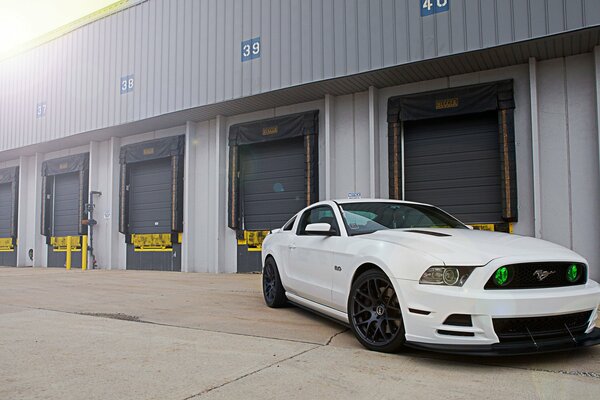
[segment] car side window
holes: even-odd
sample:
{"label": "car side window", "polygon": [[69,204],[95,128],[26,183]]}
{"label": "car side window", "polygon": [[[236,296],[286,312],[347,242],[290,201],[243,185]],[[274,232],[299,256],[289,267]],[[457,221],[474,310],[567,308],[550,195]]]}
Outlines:
{"label": "car side window", "polygon": [[287,222],[284,226],[282,230],[285,231],[291,231],[295,222],[296,218],[296,216],[295,216]]}
{"label": "car side window", "polygon": [[308,210],[304,212],[302,216],[298,227],[297,234],[300,235],[311,235],[305,231],[307,226],[314,223],[328,223],[338,232],[337,236],[339,236],[339,227],[334,213],[332,208],[328,206],[319,206]]}

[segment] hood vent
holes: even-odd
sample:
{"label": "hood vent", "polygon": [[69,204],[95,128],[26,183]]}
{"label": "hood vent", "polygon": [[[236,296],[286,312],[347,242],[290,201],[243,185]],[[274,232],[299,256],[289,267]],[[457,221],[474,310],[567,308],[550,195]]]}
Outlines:
{"label": "hood vent", "polygon": [[422,234],[439,237],[447,237],[452,236],[448,234],[431,231],[413,230],[406,230],[405,232],[417,233]]}

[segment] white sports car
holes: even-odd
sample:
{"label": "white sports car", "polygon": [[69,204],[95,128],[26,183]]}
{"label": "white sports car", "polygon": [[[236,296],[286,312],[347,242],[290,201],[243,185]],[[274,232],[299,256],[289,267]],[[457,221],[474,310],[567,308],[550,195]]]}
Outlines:
{"label": "white sports car", "polygon": [[474,230],[438,208],[425,204],[387,200],[342,200],[318,202],[301,211],[284,225],[267,236],[262,249],[264,298],[268,307],[280,307],[290,302],[349,325],[357,338],[368,349],[393,353],[403,346],[453,353],[492,355],[555,351],[600,344],[600,328],[595,327],[600,299],[600,285],[589,278],[586,260],[571,250],[542,240],[515,235]]}

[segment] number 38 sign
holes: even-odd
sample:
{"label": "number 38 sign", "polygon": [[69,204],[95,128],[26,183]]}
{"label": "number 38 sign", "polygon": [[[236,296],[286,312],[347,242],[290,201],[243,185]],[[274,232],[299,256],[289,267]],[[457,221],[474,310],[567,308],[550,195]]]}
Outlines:
{"label": "number 38 sign", "polygon": [[450,0],[419,0],[421,7],[421,17],[431,15],[436,13],[445,12],[449,10],[449,6]]}

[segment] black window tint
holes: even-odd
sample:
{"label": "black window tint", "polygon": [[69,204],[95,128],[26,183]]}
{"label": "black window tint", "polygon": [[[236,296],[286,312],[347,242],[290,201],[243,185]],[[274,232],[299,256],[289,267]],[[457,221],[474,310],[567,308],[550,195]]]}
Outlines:
{"label": "black window tint", "polygon": [[284,225],[283,230],[286,231],[291,231],[296,219],[295,215],[292,219],[291,219]]}
{"label": "black window tint", "polygon": [[306,235],[305,229],[309,224],[318,223],[327,223],[331,225],[335,230],[339,232],[338,225],[332,208],[328,206],[320,206],[308,210],[303,214],[297,231],[298,235]]}
{"label": "black window tint", "polygon": [[406,203],[366,202],[364,203],[350,203],[342,205],[342,216],[346,224],[349,235],[371,233],[379,230],[392,229],[427,228],[448,228],[467,229],[464,225],[453,217],[439,209],[426,205]]}

